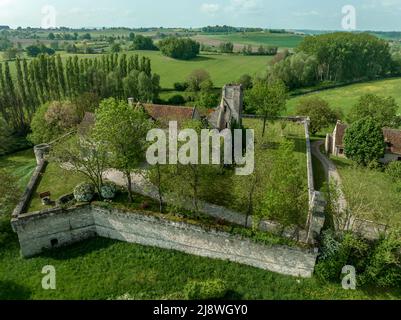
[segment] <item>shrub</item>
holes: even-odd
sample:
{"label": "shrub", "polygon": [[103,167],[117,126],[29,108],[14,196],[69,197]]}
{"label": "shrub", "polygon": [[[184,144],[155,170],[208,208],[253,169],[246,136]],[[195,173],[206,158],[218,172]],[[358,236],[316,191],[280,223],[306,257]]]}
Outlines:
{"label": "shrub", "polygon": [[187,284],[184,289],[184,293],[185,297],[189,300],[217,300],[222,299],[226,296],[227,292],[227,287],[225,281],[218,279],[213,280],[201,281],[192,281]]}
{"label": "shrub", "polygon": [[187,90],[188,86],[189,86],[187,82],[176,82],[178,83],[174,83],[174,88],[177,92],[178,91],[182,92]]}
{"label": "shrub", "polygon": [[347,265],[351,265],[355,267],[360,275],[364,271],[367,261],[366,261],[369,251],[369,247],[367,243],[350,233],[345,234],[341,239],[336,239],[332,232],[324,232],[322,240],[322,252],[319,258],[319,262],[314,270],[318,278],[327,281],[338,281],[341,277],[342,268]]}
{"label": "shrub", "polygon": [[366,270],[361,278],[363,284],[374,284],[383,287],[397,287],[401,286],[401,241],[400,234],[396,233],[390,233],[387,237],[380,240],[374,250],[369,260]]}
{"label": "shrub", "polygon": [[118,190],[116,185],[114,183],[110,182],[106,182],[101,188],[101,194],[102,198],[109,200],[114,199]]}
{"label": "shrub", "polygon": [[168,104],[173,105],[184,105],[186,102],[185,98],[181,95],[175,95],[171,97],[168,100]]}
{"label": "shrub", "polygon": [[93,184],[89,183],[80,183],[74,190],[74,195],[75,199],[79,202],[89,202],[94,198],[95,192],[95,188]]}
{"label": "shrub", "polygon": [[396,182],[397,181],[401,181],[401,162],[393,162],[389,164],[386,169],[386,173]]}

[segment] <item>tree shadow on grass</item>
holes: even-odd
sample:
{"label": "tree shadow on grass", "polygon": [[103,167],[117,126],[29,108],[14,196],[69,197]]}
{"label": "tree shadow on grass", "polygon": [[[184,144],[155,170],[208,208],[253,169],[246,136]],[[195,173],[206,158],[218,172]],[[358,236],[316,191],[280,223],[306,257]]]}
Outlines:
{"label": "tree shadow on grass", "polygon": [[208,61],[212,60],[216,60],[216,58],[207,56],[198,56],[195,58],[187,61],[197,62]]}
{"label": "tree shadow on grass", "polygon": [[62,261],[82,257],[96,252],[102,250],[106,249],[118,242],[117,240],[113,240],[99,237],[95,237],[73,244],[64,246],[50,250],[46,250],[38,256],[40,257],[52,259]]}
{"label": "tree shadow on grass", "polygon": [[31,295],[31,291],[26,287],[16,283],[12,281],[0,281],[0,300],[26,300],[30,299]]}

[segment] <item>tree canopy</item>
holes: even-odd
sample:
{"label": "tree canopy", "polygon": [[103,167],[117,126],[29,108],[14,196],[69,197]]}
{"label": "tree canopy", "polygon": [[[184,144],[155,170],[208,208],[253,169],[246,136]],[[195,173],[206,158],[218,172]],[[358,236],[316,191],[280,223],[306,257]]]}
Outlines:
{"label": "tree canopy", "polygon": [[189,60],[195,58],[199,54],[200,50],[200,44],[197,42],[189,38],[180,38],[170,37],[159,42],[159,47],[162,53],[167,56],[176,59]]}
{"label": "tree canopy", "polygon": [[302,116],[308,116],[310,119],[310,130],[312,134],[315,134],[321,130],[337,122],[337,120],[341,120],[342,115],[340,111],[335,111],[331,109],[328,102],[318,97],[312,97],[308,98],[301,99],[296,109],[296,114]]}
{"label": "tree canopy", "polygon": [[348,128],[344,137],[345,153],[348,158],[360,165],[366,166],[373,162],[381,159],[385,153],[385,145],[383,131],[381,125],[371,117],[366,117],[355,122]]}
{"label": "tree canopy", "polygon": [[396,128],[400,126],[401,122],[401,118],[397,115],[399,107],[393,97],[383,97],[372,94],[367,94],[359,98],[361,99],[353,106],[348,116],[348,122],[353,123],[363,118],[367,117],[371,117],[377,122],[379,126],[384,127],[389,127]]}

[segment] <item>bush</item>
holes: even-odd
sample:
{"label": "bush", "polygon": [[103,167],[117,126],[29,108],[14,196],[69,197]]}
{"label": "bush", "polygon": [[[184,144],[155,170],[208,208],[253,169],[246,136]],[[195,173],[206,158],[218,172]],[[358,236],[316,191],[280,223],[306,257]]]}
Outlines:
{"label": "bush", "polygon": [[101,195],[103,199],[105,199],[110,200],[115,198],[118,189],[117,187],[114,183],[110,182],[106,182],[101,188]]}
{"label": "bush", "polygon": [[186,102],[185,98],[181,95],[175,95],[171,97],[170,97],[167,102],[170,105],[184,105]]}
{"label": "bush", "polygon": [[318,263],[314,271],[319,279],[327,281],[337,281],[341,279],[341,272],[343,267],[347,265],[354,266],[358,275],[357,282],[357,286],[374,285],[382,287],[399,287],[401,284],[401,240],[399,232],[394,232],[373,243],[367,241],[359,238],[353,234],[349,233],[345,234],[342,238],[338,238],[331,232],[323,232],[321,252]]}
{"label": "bush", "polygon": [[182,92],[187,90],[188,86],[189,86],[187,82],[176,82],[178,83],[174,83],[174,88],[177,92],[178,91]]}
{"label": "bush", "polygon": [[370,258],[365,272],[361,278],[363,284],[374,284],[383,287],[401,287],[401,239],[399,233],[390,233],[387,237],[380,240],[374,250]]}
{"label": "bush", "polygon": [[397,181],[401,181],[401,162],[392,162],[387,166],[386,171],[386,172],[395,182]]}
{"label": "bush", "polygon": [[89,202],[94,198],[95,192],[95,188],[93,184],[89,183],[80,183],[74,190],[74,195],[75,199],[79,202]]}
{"label": "bush", "polygon": [[186,285],[184,289],[184,293],[185,297],[189,300],[217,300],[222,299],[226,296],[227,292],[227,288],[226,284],[223,280],[217,279],[216,280],[198,281],[194,281],[190,282]]}

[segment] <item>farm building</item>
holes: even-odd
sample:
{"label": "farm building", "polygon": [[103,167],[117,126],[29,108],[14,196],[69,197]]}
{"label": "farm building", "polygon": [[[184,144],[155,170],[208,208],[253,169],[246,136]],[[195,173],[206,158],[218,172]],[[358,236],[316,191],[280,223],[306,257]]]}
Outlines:
{"label": "farm building", "polygon": [[[389,128],[383,128],[384,141],[386,144],[386,152],[384,158],[383,157],[380,162],[387,163],[394,161],[401,161],[401,130]],[[345,157],[345,152],[344,137],[348,126],[340,121],[338,121],[334,130],[332,134],[328,134],[326,138],[326,142],[325,146],[326,152],[333,155],[337,157]]]}

